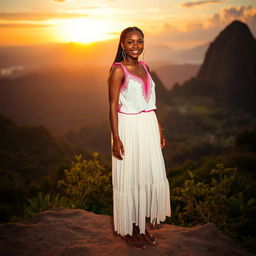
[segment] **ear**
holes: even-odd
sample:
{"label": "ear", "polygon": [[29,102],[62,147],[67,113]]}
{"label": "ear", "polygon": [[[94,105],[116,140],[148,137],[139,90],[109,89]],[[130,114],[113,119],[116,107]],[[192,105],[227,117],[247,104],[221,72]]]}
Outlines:
{"label": "ear", "polygon": [[122,42],[121,43],[122,50],[124,47],[124,46]]}

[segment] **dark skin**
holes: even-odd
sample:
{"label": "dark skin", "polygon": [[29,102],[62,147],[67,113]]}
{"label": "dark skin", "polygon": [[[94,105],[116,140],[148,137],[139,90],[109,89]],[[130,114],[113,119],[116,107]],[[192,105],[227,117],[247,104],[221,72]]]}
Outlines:
{"label": "dark skin", "polygon": [[[121,66],[119,65],[115,65],[112,70],[109,77],[109,116],[113,138],[112,155],[122,161],[125,151],[123,144],[119,136],[118,131],[118,117],[117,110],[119,98],[120,89],[121,85],[124,81],[125,75]],[[141,78],[145,81],[146,79],[146,71],[143,66],[139,63],[138,58],[143,51],[144,47],[144,39],[142,35],[139,31],[132,31],[127,34],[123,42],[121,42],[121,46],[125,49],[126,55],[126,59],[120,62],[127,68],[127,70],[131,73]],[[146,235],[139,234],[138,228],[134,227],[134,233],[136,237],[128,235],[126,237],[134,246],[141,249],[146,247],[141,243],[139,243],[138,238],[142,238],[151,244],[155,244],[155,240],[146,228]],[[158,122],[159,129],[160,135],[160,145],[162,149],[166,144],[166,140],[163,133],[156,110],[155,110]],[[150,71],[148,65],[146,65],[149,73]],[[132,52],[136,50],[139,52]]]}

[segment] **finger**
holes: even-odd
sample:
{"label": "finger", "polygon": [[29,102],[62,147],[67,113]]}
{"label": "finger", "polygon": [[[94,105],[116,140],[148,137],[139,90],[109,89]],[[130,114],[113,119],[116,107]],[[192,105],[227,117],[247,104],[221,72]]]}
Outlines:
{"label": "finger", "polygon": [[117,152],[116,152],[115,156],[120,160],[122,160],[123,159],[119,151]]}
{"label": "finger", "polygon": [[115,157],[118,153],[118,151],[114,150],[113,149],[112,153]]}
{"label": "finger", "polygon": [[122,155],[126,154],[125,153],[124,148],[122,145],[121,150]]}
{"label": "finger", "polygon": [[117,159],[122,160],[122,157],[120,155],[116,154],[117,155],[114,155]]}
{"label": "finger", "polygon": [[121,156],[120,155],[117,150],[113,150],[112,152],[114,157],[118,158],[118,159],[122,160]]}

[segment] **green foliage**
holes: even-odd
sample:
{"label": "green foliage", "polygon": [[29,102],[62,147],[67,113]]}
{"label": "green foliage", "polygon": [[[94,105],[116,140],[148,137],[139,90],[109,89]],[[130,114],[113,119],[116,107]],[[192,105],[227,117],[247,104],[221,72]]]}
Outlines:
{"label": "green foliage", "polygon": [[23,205],[28,198],[36,197],[36,194],[40,191],[45,192],[52,191],[55,185],[57,172],[62,166],[66,166],[71,160],[76,151],[74,147],[69,145],[59,138],[52,135],[49,130],[41,126],[19,125],[7,117],[0,115],[0,173],[1,177],[0,182],[0,218],[1,222],[6,222],[10,221],[12,215],[21,215],[23,211]]}
{"label": "green foliage", "polygon": [[[219,228],[230,237],[236,240],[245,246],[251,246],[255,240],[254,230],[255,228],[254,217],[256,210],[256,202],[255,198],[250,197],[250,193],[241,190],[241,184],[239,184],[239,177],[237,173],[237,168],[231,168],[225,167],[223,163],[218,163],[215,168],[211,169],[210,174],[210,181],[208,182],[200,180],[200,177],[190,170],[187,170],[188,177],[182,185],[174,188],[172,198],[172,220],[173,224],[191,227],[195,225],[210,222],[214,223]],[[256,249],[254,244],[253,250]]]}
{"label": "green foliage", "polygon": [[58,181],[58,187],[62,189],[66,196],[72,203],[72,208],[79,208],[96,212],[101,213],[110,214],[112,210],[112,199],[111,172],[107,172],[104,166],[99,162],[98,157],[99,153],[94,152],[93,155],[93,159],[83,159],[81,155],[75,156],[75,161],[73,161],[70,169],[64,170],[64,178]]}
{"label": "green foliage", "polygon": [[63,178],[57,181],[57,186],[59,191],[51,194],[39,192],[36,196],[29,198],[24,206],[24,211],[22,217],[13,216],[11,221],[15,221],[29,218],[35,215],[36,213],[58,207],[75,208],[79,208],[105,214],[112,214],[112,199],[111,172],[107,172],[104,166],[98,160],[99,153],[94,152],[93,155],[93,159],[83,159],[82,155],[76,155],[69,169],[64,170]]}
{"label": "green foliage", "polygon": [[[29,198],[24,206],[24,213],[22,217],[20,219],[25,220],[23,219],[28,219],[40,212],[58,207],[64,207],[71,208],[71,206],[69,202],[68,202],[66,198],[57,193],[53,193],[52,195],[48,193],[44,194],[40,191],[35,197]],[[15,221],[19,220],[19,217],[13,216],[11,221]]]}

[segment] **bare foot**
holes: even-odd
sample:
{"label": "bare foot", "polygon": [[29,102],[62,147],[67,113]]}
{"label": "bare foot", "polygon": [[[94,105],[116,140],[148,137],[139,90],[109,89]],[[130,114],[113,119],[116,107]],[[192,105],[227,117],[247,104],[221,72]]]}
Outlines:
{"label": "bare foot", "polygon": [[149,239],[150,243],[154,245],[156,245],[157,244],[155,236],[152,235],[154,234],[151,234],[146,228],[145,233],[145,237],[146,235],[147,239]]}
{"label": "bare foot", "polygon": [[145,234],[140,234],[139,227],[135,226],[134,229],[135,234],[141,239],[152,245],[156,245],[156,240],[154,236],[146,229],[145,230]]}
{"label": "bare foot", "polygon": [[129,245],[134,248],[141,249],[145,249],[146,247],[144,243],[135,235],[131,236],[129,235],[124,236],[123,238],[128,244]]}
{"label": "bare foot", "polygon": [[158,224],[156,223],[156,219],[154,219],[152,223],[150,222],[149,221],[149,226],[151,230],[155,229],[159,229],[160,228],[160,224]]}

